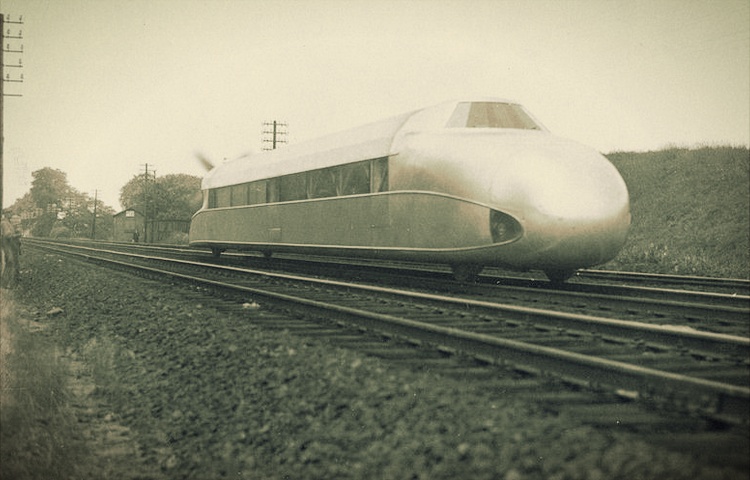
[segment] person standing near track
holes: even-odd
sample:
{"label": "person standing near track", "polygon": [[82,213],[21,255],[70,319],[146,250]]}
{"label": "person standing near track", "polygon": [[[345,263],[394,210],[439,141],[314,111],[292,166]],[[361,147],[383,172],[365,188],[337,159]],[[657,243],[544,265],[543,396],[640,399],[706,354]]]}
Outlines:
{"label": "person standing near track", "polygon": [[7,217],[3,215],[0,225],[0,254],[1,258],[0,265],[0,286],[7,288],[13,287],[17,283],[20,272],[20,234]]}

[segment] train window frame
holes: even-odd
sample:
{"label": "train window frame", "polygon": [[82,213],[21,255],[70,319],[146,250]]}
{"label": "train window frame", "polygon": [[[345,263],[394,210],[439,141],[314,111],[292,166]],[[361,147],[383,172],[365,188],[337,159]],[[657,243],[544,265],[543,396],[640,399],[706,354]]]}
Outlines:
{"label": "train window frame", "polygon": [[337,196],[340,173],[340,167],[332,167],[309,171],[307,177],[307,199],[328,198]]}
{"label": "train window frame", "polygon": [[279,201],[283,202],[304,200],[307,199],[307,179],[308,171],[296,173],[279,177]]}
{"label": "train window frame", "polygon": [[248,199],[248,191],[249,183],[243,183],[231,186],[230,197],[230,206],[242,206],[247,205]]}
{"label": "train window frame", "polygon": [[370,161],[370,166],[371,170],[370,177],[370,193],[379,193],[388,191],[389,187],[389,157],[381,157]]}
{"label": "train window frame", "polygon": [[371,193],[371,170],[370,161],[362,161],[341,165],[337,167],[338,175],[337,196],[346,196]]}
{"label": "train window frame", "polygon": [[266,200],[266,204],[276,203],[280,201],[279,192],[279,177],[274,177],[276,178],[271,178],[267,180],[267,190],[266,188],[267,195]]}
{"label": "train window frame", "polygon": [[388,191],[389,173],[389,157],[378,158],[343,164],[325,168],[306,171],[255,181],[210,189],[208,191],[207,209],[239,206],[269,204],[282,202],[324,198],[331,198],[383,192]]}
{"label": "train window frame", "polygon": [[248,183],[248,192],[247,205],[254,205],[268,203],[268,191],[267,186],[268,182],[265,180],[261,180]]}
{"label": "train window frame", "polygon": [[231,186],[227,186],[225,187],[220,187],[216,189],[216,208],[223,208],[231,206]]}

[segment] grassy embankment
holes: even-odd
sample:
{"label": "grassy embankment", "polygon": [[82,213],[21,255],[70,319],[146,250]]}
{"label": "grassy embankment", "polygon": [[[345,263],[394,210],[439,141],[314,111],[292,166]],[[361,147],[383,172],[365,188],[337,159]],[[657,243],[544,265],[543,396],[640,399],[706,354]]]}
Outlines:
{"label": "grassy embankment", "polygon": [[750,275],[750,152],[746,147],[672,148],[651,152],[617,152],[606,155],[623,175],[630,191],[633,220],[628,240],[620,254],[603,268],[659,273],[746,278]]}
{"label": "grassy embankment", "polygon": [[86,445],[79,431],[76,418],[71,409],[71,393],[68,383],[70,377],[68,364],[61,358],[57,347],[41,328],[21,316],[15,306],[9,291],[0,291],[0,315],[2,351],[2,382],[0,389],[0,479],[58,479],[75,478],[76,466],[86,454]]}

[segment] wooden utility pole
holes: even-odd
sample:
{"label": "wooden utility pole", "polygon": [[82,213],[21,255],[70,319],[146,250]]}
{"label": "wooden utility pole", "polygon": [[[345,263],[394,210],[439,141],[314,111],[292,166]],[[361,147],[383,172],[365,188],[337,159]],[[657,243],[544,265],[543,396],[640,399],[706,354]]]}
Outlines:
{"label": "wooden utility pole", "polygon": [[[6,32],[6,25],[23,25],[23,17],[20,15],[17,21],[11,20],[10,15],[0,14],[0,50],[0,211],[2,213],[4,189],[3,190],[4,178],[3,166],[4,162],[4,97],[9,96],[19,97],[22,95],[15,93],[6,93],[4,86],[6,82],[19,83],[23,83],[23,72],[18,75],[5,74],[5,67],[22,69],[23,64],[20,56],[23,52],[23,43],[19,47],[11,48],[11,43],[6,43],[5,40],[11,40],[17,42],[22,39],[22,31],[19,26],[16,34],[12,34],[10,26]],[[15,54],[19,55],[17,63],[5,64],[5,53]]]}
{"label": "wooden utility pole", "polygon": [[96,239],[95,234],[96,236],[96,226],[97,206],[98,194],[98,190],[95,190],[95,194],[93,211],[92,228],[91,239],[94,240]]}
{"label": "wooden utility pole", "polygon": [[[144,164],[145,169],[144,173],[143,196],[143,211],[144,221],[143,242],[149,242],[148,231],[149,233],[149,223],[152,211],[151,205],[153,198],[151,194],[151,187],[149,187],[149,182],[151,178],[156,179],[156,172],[154,169],[150,175],[148,163]],[[153,227],[152,230],[152,237],[153,235]]]}
{"label": "wooden utility pole", "polygon": [[[1,44],[0,49],[0,216],[1,218],[3,207],[3,199],[4,191],[3,186],[4,182],[3,171],[3,164],[4,124],[3,125],[4,112],[3,108],[4,102],[4,54],[5,46]],[[3,34],[5,25],[4,24],[4,14],[0,13],[0,39],[4,39]],[[4,44],[4,41],[0,42]]]}

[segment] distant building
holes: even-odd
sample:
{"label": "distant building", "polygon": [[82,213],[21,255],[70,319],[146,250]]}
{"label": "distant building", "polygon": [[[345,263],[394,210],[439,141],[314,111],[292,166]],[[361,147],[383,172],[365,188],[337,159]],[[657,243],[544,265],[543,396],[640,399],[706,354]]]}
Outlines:
{"label": "distant building", "polygon": [[127,209],[113,215],[113,241],[118,242],[145,242],[144,236],[145,218],[143,214],[133,209]]}

